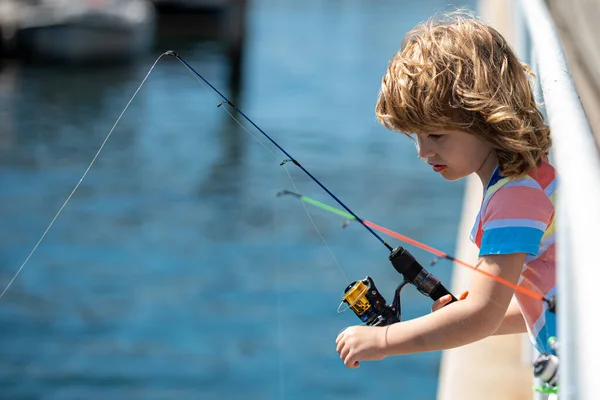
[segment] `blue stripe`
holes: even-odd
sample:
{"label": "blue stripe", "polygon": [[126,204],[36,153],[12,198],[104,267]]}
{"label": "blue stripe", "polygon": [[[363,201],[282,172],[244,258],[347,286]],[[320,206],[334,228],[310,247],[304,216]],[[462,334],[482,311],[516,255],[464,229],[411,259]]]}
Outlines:
{"label": "blue stripe", "polygon": [[483,226],[483,231],[490,229],[510,227],[524,227],[535,228],[540,230],[545,231],[548,225],[540,221],[530,219],[518,218],[508,218],[506,219],[500,219],[487,222]]}
{"label": "blue stripe", "polygon": [[499,171],[499,170],[498,166],[496,166],[490,179],[490,180],[487,185],[486,188],[485,192],[487,192],[487,189],[496,184],[499,180],[503,178],[503,177]]}
{"label": "blue stripe", "polygon": [[557,322],[556,315],[545,309],[545,323],[535,338],[535,342],[534,345],[540,353],[548,352],[546,353],[557,354],[551,347],[548,342],[549,337],[557,337]]}
{"label": "blue stripe", "polygon": [[489,229],[483,233],[482,241],[480,249],[479,256],[498,254],[504,254],[525,253],[534,255],[538,254],[540,243],[544,233],[543,230],[527,227],[505,227],[503,228]]}
{"label": "blue stripe", "polygon": [[479,229],[480,218],[480,214],[478,214],[475,221],[474,225],[470,233],[469,237],[472,242],[475,243],[475,239],[478,231]]}
{"label": "blue stripe", "polygon": [[549,197],[553,194],[557,187],[557,178],[556,178],[546,187],[545,192],[548,197]]}

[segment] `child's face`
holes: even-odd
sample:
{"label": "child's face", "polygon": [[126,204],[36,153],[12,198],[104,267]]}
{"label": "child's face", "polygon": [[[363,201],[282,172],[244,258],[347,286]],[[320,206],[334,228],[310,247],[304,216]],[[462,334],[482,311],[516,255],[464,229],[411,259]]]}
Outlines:
{"label": "child's face", "polygon": [[432,167],[434,171],[439,173],[447,180],[453,181],[463,178],[473,173],[481,170],[493,149],[491,145],[472,134],[461,131],[452,130],[454,131],[442,131],[426,133],[416,133],[416,140],[419,157],[428,162]]}

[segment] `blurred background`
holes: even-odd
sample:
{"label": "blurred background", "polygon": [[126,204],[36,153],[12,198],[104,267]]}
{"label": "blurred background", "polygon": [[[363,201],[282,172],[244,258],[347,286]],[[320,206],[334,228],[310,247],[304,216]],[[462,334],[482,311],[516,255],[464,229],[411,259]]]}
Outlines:
{"label": "blurred background", "polygon": [[[437,392],[439,352],[390,358],[349,371],[340,360],[333,343],[340,329],[361,322],[351,311],[338,315],[337,308],[347,283],[370,275],[389,302],[400,279],[387,260],[388,251],[359,224],[342,229],[343,218],[275,194],[287,188],[337,207],[327,194],[293,164],[279,165],[284,156],[251,127],[252,137],[216,105],[222,100],[202,85],[175,58],[162,57],[123,116],[92,169],[0,303],[0,399],[238,399],[347,399],[380,398],[433,399]],[[412,142],[377,125],[373,112],[382,74],[407,30],[432,15],[464,7],[476,11],[477,0],[352,1],[330,0],[53,0],[0,0],[0,287],[4,290],[80,178],[157,57],[172,49],[210,81],[358,215],[453,254],[462,204],[464,182],[446,182],[418,159]],[[403,293],[403,316],[406,320],[429,312],[431,302],[410,286]],[[450,263],[441,262],[428,269],[449,284]],[[433,257],[409,245],[405,246],[426,266]]]}

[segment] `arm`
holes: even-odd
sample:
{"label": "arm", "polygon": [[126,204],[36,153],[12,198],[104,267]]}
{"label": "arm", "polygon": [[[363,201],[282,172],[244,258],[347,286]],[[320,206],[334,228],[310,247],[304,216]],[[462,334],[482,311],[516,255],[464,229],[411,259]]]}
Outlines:
{"label": "arm", "polygon": [[527,332],[525,321],[522,314],[519,306],[514,296],[500,325],[494,333],[494,335],[498,335],[513,334],[523,333]]}
{"label": "arm", "polygon": [[[500,325],[496,330],[493,335],[517,334],[527,332],[526,324],[516,298],[514,296],[511,301]],[[451,302],[451,295],[446,295],[434,302],[432,306],[432,312],[438,311]],[[460,296],[459,300],[464,300],[468,294],[468,290]]]}
{"label": "arm", "polygon": [[[433,313],[409,321],[397,323],[381,329],[379,334],[382,356],[441,350],[462,346],[480,340],[497,332],[502,332],[505,327],[501,325],[510,303],[514,290],[482,274],[475,274],[470,288],[468,297],[464,300],[453,303]],[[480,257],[478,268],[516,284],[518,280],[525,258],[525,253],[513,253],[515,254],[491,255]]]}

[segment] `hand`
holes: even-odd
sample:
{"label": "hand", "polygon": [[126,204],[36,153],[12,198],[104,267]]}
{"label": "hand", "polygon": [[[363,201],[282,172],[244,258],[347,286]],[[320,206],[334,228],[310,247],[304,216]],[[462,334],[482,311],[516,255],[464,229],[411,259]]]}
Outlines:
{"label": "hand", "polygon": [[[432,306],[432,312],[434,312],[442,308],[451,302],[452,298],[450,294],[443,296],[434,302]],[[457,300],[463,300],[467,298],[469,291],[464,291]]]}
{"label": "hand", "polygon": [[386,357],[384,351],[386,340],[386,335],[388,326],[384,327],[353,326],[347,328],[339,334],[336,340],[337,347],[336,349],[344,363],[349,368],[357,368],[362,360],[380,360]]}

